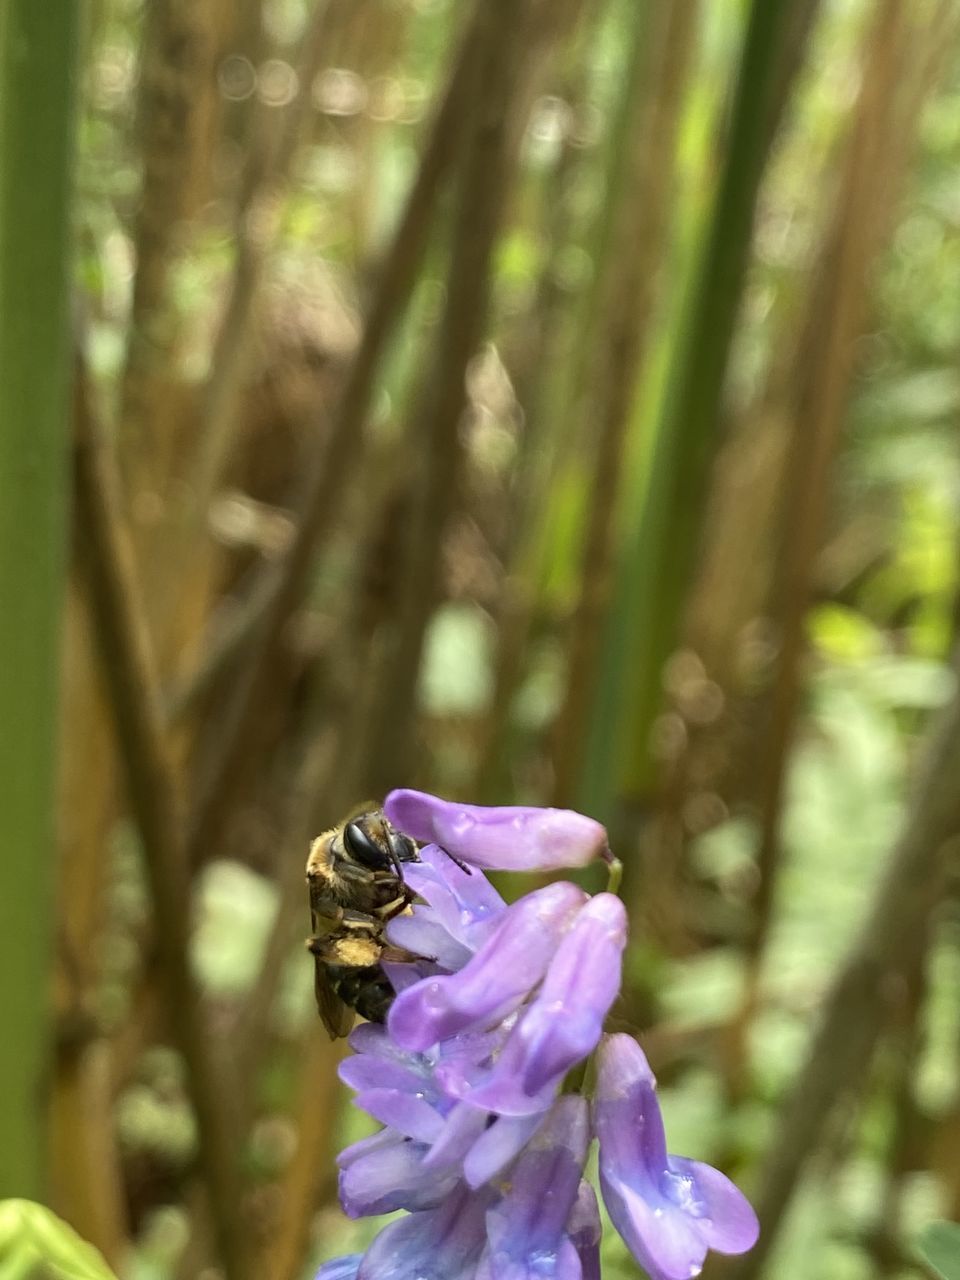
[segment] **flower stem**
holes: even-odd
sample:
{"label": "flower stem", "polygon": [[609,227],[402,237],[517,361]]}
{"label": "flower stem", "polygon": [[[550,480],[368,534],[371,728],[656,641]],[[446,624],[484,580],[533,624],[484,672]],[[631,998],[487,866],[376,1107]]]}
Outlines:
{"label": "flower stem", "polygon": [[623,863],[617,858],[613,856],[607,865],[608,877],[606,891],[615,895],[619,895],[620,888],[623,870]]}

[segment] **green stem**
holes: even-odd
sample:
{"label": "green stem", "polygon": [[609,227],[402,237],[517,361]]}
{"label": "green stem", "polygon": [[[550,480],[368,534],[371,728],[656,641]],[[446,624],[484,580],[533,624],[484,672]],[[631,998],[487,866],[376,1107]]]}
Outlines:
{"label": "green stem", "polygon": [[619,894],[623,871],[623,864],[618,858],[614,857],[608,862],[608,879],[606,891],[614,895]]}
{"label": "green stem", "polygon": [[8,1049],[0,1057],[0,1197],[40,1195],[42,1189],[45,1141],[43,1082],[49,1059],[49,962],[52,930],[58,635],[64,577],[69,347],[67,312],[74,63],[77,44],[77,12],[72,0],[52,5],[29,0],[7,0],[0,8],[0,333],[0,699],[0,991],[0,1022]]}
{"label": "green stem", "polygon": [[804,0],[754,0],[750,11],[732,115],[727,155],[700,261],[673,356],[642,507],[621,570],[603,677],[592,720],[581,800],[587,811],[606,817],[618,792],[629,798],[643,797],[651,787],[650,730],[660,707],[662,669],[678,638],[683,606],[694,567],[712,461],[718,448],[722,394],[748,259],[757,196],[775,127],[787,95],[782,82],[785,43],[793,32],[795,11]]}

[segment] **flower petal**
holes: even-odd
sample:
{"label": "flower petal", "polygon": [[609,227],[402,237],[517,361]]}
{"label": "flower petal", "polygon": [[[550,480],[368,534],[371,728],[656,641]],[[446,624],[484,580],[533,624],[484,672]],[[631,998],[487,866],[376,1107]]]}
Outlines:
{"label": "flower petal", "polygon": [[579,1255],[582,1272],[582,1280],[601,1280],[600,1257],[600,1244],[602,1233],[602,1224],[596,1195],[591,1184],[585,1180],[581,1180],[576,1201],[567,1224],[567,1232]]}
{"label": "flower petal", "polygon": [[723,1174],[702,1163],[668,1155],[653,1075],[642,1051],[629,1035],[606,1036],[600,1051],[594,1122],[600,1142],[599,1164],[601,1189],[612,1222],[639,1263],[648,1271],[651,1280],[685,1280],[699,1273],[709,1247],[736,1254],[752,1247],[758,1232],[756,1217],[745,1198]]}
{"label": "flower petal", "polygon": [[315,1280],[355,1280],[363,1254],[356,1253],[332,1259],[321,1266],[315,1276]]}
{"label": "flower petal", "polygon": [[423,1210],[441,1204],[456,1187],[458,1179],[454,1171],[426,1171],[423,1166],[423,1158],[427,1149],[424,1144],[413,1142],[390,1130],[376,1136],[378,1143],[358,1143],[340,1155],[339,1191],[341,1204],[348,1217],[354,1218],[391,1212],[398,1209]]}
{"label": "flower petal", "polygon": [[492,1026],[517,1008],[543,976],[560,939],[587,895],[576,886],[562,881],[533,892],[507,908],[495,932],[462,970],[453,974],[428,978],[396,996],[388,1018],[389,1032],[395,1042],[408,1049],[423,1050],[462,1031]]}
{"label": "flower petal", "polygon": [[655,1093],[656,1081],[642,1050],[633,1037],[625,1034],[616,1034],[603,1037],[598,1056],[598,1077],[594,1103],[594,1123],[608,1167],[634,1175],[642,1167],[655,1185],[666,1166],[666,1143],[661,1114]]}
{"label": "flower petal", "polygon": [[425,1158],[425,1168],[448,1168],[452,1166],[460,1167],[466,1155],[480,1136],[484,1133],[488,1120],[487,1113],[460,1102],[454,1106],[447,1117],[442,1129]]}
{"label": "flower petal", "polygon": [[564,1235],[555,1251],[535,1257],[513,1258],[509,1255],[497,1252],[489,1246],[482,1256],[476,1272],[475,1280],[582,1280],[582,1269],[580,1255],[569,1238]]}
{"label": "flower petal", "polygon": [[[477,950],[487,939],[507,906],[500,894],[482,873],[470,874],[455,863],[447,852],[436,845],[427,845],[420,852],[421,863],[411,865],[407,874],[408,883],[430,906],[451,936],[471,951]],[[420,909],[415,906],[414,915]]]}
{"label": "flower petal", "polygon": [[441,1134],[444,1124],[443,1115],[424,1099],[408,1093],[384,1089],[372,1089],[359,1092],[354,1099],[354,1105],[385,1125],[390,1126],[406,1137],[425,1143],[433,1143]]}
{"label": "flower petal", "polygon": [[358,1280],[472,1280],[485,1243],[485,1213],[490,1197],[461,1188],[453,1191],[439,1208],[413,1214],[389,1224],[377,1236],[364,1256],[359,1269]]}
{"label": "flower petal", "polygon": [[457,941],[436,916],[431,908],[415,908],[412,914],[398,916],[388,924],[386,932],[389,942],[418,956],[427,957],[445,970],[452,972],[458,971],[471,959],[472,951]]}
{"label": "flower petal", "polygon": [[650,1280],[688,1280],[700,1273],[707,1251],[707,1246],[690,1218],[678,1210],[671,1210],[655,1197],[642,1194],[626,1183],[608,1176],[601,1165],[600,1183],[604,1201],[612,1223],[635,1258],[647,1272]]}
{"label": "flower petal", "polygon": [[491,1246],[497,1253],[506,1252],[517,1258],[530,1253],[547,1253],[556,1249],[576,1201],[590,1135],[589,1111],[586,1100],[578,1095],[567,1095],[557,1100],[534,1137],[519,1156],[510,1176],[510,1189],[487,1216],[487,1235]]}
{"label": "flower petal", "polygon": [[[471,1187],[477,1188],[498,1176],[518,1155],[539,1127],[543,1120],[543,1114],[517,1116],[501,1116],[480,1134],[464,1158],[463,1169],[465,1179]],[[478,1115],[487,1115],[481,1110]]]}
{"label": "flower petal", "polygon": [[697,1221],[698,1228],[708,1247],[724,1254],[740,1254],[752,1248],[759,1236],[759,1223],[755,1212],[747,1199],[731,1180],[718,1170],[705,1163],[671,1155],[668,1159],[669,1173],[667,1178],[674,1177],[680,1182],[665,1190],[669,1198],[684,1197],[692,1193],[702,1209],[702,1215]]}
{"label": "flower petal", "polygon": [[423,792],[401,789],[389,793],[384,804],[384,810],[391,822],[407,835],[419,841],[438,844],[465,862],[482,869],[531,871],[584,866],[599,856],[609,854],[606,830],[593,819],[569,810],[533,808],[519,806],[493,807],[467,805],[446,801]]}
{"label": "flower petal", "polygon": [[610,894],[601,893],[585,904],[560,942],[536,999],[522,1016],[486,1082],[480,1083],[468,1096],[472,1104],[505,1114],[525,1114],[544,1110],[567,1071],[592,1053],[600,1038],[604,1020],[620,989],[622,952],[626,942],[627,920],[622,901]]}

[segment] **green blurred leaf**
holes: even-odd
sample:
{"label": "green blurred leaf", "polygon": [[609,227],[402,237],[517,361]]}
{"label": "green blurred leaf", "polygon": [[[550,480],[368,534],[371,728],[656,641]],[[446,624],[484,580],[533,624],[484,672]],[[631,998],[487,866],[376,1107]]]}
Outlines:
{"label": "green blurred leaf", "polygon": [[116,1280],[113,1274],[98,1251],[80,1238],[74,1230],[43,1205],[20,1199],[11,1199],[0,1202],[0,1280],[18,1280],[33,1276],[49,1277],[58,1280]]}
{"label": "green blurred leaf", "polygon": [[960,1225],[944,1221],[930,1223],[921,1234],[918,1244],[919,1252],[928,1265],[944,1280],[960,1280]]}
{"label": "green blurred leaf", "polygon": [[854,661],[874,656],[880,652],[882,647],[882,636],[870,621],[854,610],[830,603],[812,611],[809,624],[812,638],[816,646],[828,656],[840,661]]}
{"label": "green blurred leaf", "polygon": [[274,885],[242,864],[228,860],[217,860],[206,868],[200,881],[199,924],[194,938],[193,959],[205,989],[219,997],[236,997],[250,989],[260,969],[269,931],[275,916],[278,895]]}
{"label": "green blurred leaf", "polygon": [[430,714],[439,716],[476,714],[490,698],[491,660],[491,626],[487,616],[473,605],[451,604],[439,609],[431,622],[427,635],[422,676],[421,701]]}

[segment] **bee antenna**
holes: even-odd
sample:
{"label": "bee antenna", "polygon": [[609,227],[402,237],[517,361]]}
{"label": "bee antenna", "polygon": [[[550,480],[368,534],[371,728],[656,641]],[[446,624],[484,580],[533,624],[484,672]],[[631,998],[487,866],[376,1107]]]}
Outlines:
{"label": "bee antenna", "polygon": [[462,871],[468,875],[472,875],[472,868],[464,862],[458,857],[442,846],[438,846],[447,857]]}

